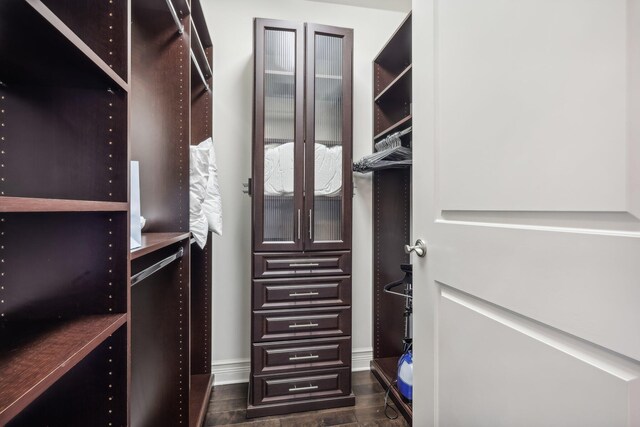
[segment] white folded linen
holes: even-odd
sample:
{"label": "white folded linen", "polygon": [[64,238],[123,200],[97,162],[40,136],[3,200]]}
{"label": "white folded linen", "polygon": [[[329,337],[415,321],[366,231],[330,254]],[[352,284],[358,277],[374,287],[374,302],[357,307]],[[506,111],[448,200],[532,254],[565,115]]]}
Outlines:
{"label": "white folded linen", "polygon": [[[266,196],[291,196],[294,192],[294,177],[295,153],[293,141],[282,144],[271,144],[265,146],[264,179],[264,190]],[[315,144],[315,196],[335,196],[340,194],[342,190],[342,146],[328,147],[322,144]]]}
{"label": "white folded linen", "polygon": [[289,196],[294,194],[294,166],[295,162],[294,143],[290,142],[282,144],[271,144],[265,146],[265,160],[264,167],[265,175],[264,186],[266,195]]}
{"label": "white folded linen", "polygon": [[321,144],[315,144],[315,169],[314,173],[315,179],[314,192],[315,196],[333,196],[340,195],[342,190],[342,146],[334,146],[328,147]]}

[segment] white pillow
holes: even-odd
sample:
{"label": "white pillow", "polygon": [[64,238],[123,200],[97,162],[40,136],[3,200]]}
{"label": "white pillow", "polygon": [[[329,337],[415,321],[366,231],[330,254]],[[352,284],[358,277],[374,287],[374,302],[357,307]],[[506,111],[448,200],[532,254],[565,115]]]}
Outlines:
{"label": "white pillow", "polygon": [[207,219],[202,208],[202,204],[205,195],[208,175],[209,159],[209,150],[200,148],[199,146],[190,146],[190,229],[198,245],[203,249],[206,244],[208,233],[208,228]]}
{"label": "white pillow", "polygon": [[216,158],[213,141],[209,138],[204,142],[199,145],[209,146],[208,178],[204,198],[202,205],[203,210],[208,222],[209,230],[221,236],[222,234],[222,207],[221,196],[218,178]]}

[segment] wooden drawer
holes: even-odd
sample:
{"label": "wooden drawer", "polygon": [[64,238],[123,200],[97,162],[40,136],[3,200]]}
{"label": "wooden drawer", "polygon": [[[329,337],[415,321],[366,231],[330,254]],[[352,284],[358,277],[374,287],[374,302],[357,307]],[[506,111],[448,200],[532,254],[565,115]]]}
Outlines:
{"label": "wooden drawer", "polygon": [[253,310],[281,308],[295,308],[336,305],[349,305],[351,301],[351,277],[323,277],[321,278],[295,279],[291,278],[254,280],[252,289],[253,297]]}
{"label": "wooden drawer", "polygon": [[290,342],[281,342],[257,344],[252,345],[252,371],[255,375],[262,374],[268,374],[286,371],[295,371],[325,368],[336,368],[349,367],[351,363],[351,342],[350,337],[303,340],[298,340]]}
{"label": "wooden drawer", "polygon": [[304,276],[329,275],[349,275],[351,272],[351,253],[348,251],[344,252],[327,252],[305,253],[254,253],[254,279],[277,277]]}
{"label": "wooden drawer", "polygon": [[321,337],[351,335],[351,306],[344,307],[318,308],[299,310],[285,310],[255,311],[253,318],[253,342]]}
{"label": "wooden drawer", "polygon": [[252,393],[253,405],[270,404],[291,401],[325,398],[338,396],[349,395],[351,390],[351,375],[350,368],[341,368],[343,369],[300,372],[302,373],[260,376],[254,376],[252,382]]}

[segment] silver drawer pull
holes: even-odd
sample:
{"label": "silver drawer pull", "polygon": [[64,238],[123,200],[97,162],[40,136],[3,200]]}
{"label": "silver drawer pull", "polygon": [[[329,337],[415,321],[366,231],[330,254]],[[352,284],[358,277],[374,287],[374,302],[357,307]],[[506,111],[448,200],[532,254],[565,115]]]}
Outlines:
{"label": "silver drawer pull", "polygon": [[290,362],[291,361],[302,360],[306,360],[315,359],[319,358],[319,355],[316,355],[310,354],[306,356],[298,356],[296,355],[289,357]]}
{"label": "silver drawer pull", "polygon": [[289,328],[304,328],[315,327],[319,326],[319,324],[310,322],[311,323],[303,324],[297,324],[297,323],[289,325]]}
{"label": "silver drawer pull", "polygon": [[305,293],[294,292],[289,294],[290,297],[307,296],[318,296],[319,294],[319,292],[313,291],[309,292],[303,292]]}
{"label": "silver drawer pull", "polygon": [[289,267],[317,267],[321,265],[318,263],[291,263],[290,262]]}
{"label": "silver drawer pull", "polygon": [[289,392],[296,392],[314,390],[318,389],[318,385],[310,385],[305,387],[300,387],[294,386],[294,387],[289,389]]}

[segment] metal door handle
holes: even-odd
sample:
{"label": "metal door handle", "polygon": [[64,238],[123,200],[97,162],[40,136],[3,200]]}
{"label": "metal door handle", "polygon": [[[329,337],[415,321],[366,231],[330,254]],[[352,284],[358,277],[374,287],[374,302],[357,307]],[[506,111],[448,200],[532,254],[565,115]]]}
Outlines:
{"label": "metal door handle", "polygon": [[297,356],[297,355],[289,357],[290,362],[291,361],[300,360],[304,360],[315,359],[319,358],[319,355],[315,355],[311,354],[307,356]]}
{"label": "metal door handle", "polygon": [[312,291],[314,292],[297,293],[299,292],[290,293],[289,295],[290,297],[305,296],[318,296],[319,294],[318,292]]}
{"label": "metal door handle", "polygon": [[426,255],[427,249],[426,242],[421,239],[416,240],[416,241],[414,246],[406,245],[405,245],[404,249],[406,254],[410,254],[411,252],[415,252],[419,257],[423,257]]}
{"label": "metal door handle", "polygon": [[289,267],[317,267],[321,264],[317,263],[291,263],[290,262]]}
{"label": "metal door handle", "polygon": [[314,390],[318,389],[318,386],[314,385],[310,385],[305,387],[300,387],[294,386],[294,387],[289,389],[289,392],[296,392],[303,391]]}
{"label": "metal door handle", "polygon": [[305,324],[296,324],[298,323],[291,324],[290,323],[289,328],[304,328],[315,327],[319,326],[319,324],[310,322],[311,323]]}

